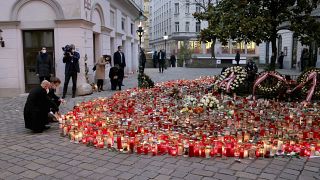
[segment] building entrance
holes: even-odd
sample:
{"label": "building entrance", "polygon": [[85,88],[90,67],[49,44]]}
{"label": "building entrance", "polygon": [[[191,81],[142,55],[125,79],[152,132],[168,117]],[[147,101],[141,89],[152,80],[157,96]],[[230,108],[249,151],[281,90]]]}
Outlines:
{"label": "building entrance", "polygon": [[[25,83],[25,92],[29,92],[32,88],[38,85],[39,85],[39,79],[36,75],[36,58],[38,54],[39,54],[42,47],[46,47],[47,51],[51,56],[53,60],[53,67],[55,67],[54,49],[54,35],[53,30],[31,30],[33,31],[27,30],[29,31],[23,31],[23,55],[24,61]],[[54,74],[55,72],[55,68],[54,69]]]}

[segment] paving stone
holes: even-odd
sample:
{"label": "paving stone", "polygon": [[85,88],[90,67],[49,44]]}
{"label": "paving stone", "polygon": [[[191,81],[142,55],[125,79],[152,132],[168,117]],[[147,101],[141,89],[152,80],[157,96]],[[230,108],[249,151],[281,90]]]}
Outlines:
{"label": "paving stone", "polygon": [[157,172],[164,175],[169,175],[175,170],[173,169],[162,168],[157,171]]}
{"label": "paving stone", "polygon": [[279,174],[283,171],[282,170],[276,169],[272,169],[268,167],[267,168],[263,170],[263,172],[273,174]]}
{"label": "paving stone", "polygon": [[87,177],[95,172],[87,170],[83,170],[78,173],[76,174],[79,176],[83,177]]}
{"label": "paving stone", "polygon": [[319,168],[310,166],[304,166],[304,170],[316,172],[320,172]]}
{"label": "paving stone", "polygon": [[56,172],[57,172],[57,170],[52,168],[46,167],[45,167],[38,169],[37,172],[47,175],[50,175]]}
{"label": "paving stone", "polygon": [[158,174],[158,173],[150,171],[146,171],[142,173],[141,176],[144,176],[150,178],[155,178]]}
{"label": "paving stone", "polygon": [[298,176],[286,173],[282,172],[284,173],[281,173],[279,177],[286,179],[291,179],[289,180],[296,179],[297,179]]}
{"label": "paving stone", "polygon": [[114,177],[119,176],[117,175],[121,174],[121,172],[116,170],[109,170],[103,173],[103,174]]}
{"label": "paving stone", "polygon": [[252,174],[256,174],[257,175],[261,173],[262,169],[252,168],[254,167],[249,167],[247,168],[246,168],[245,172],[251,173]]}
{"label": "paving stone", "polygon": [[59,171],[51,175],[54,177],[60,179],[69,175],[70,173],[66,171]]}
{"label": "paving stone", "polygon": [[315,172],[306,170],[303,170],[301,173],[301,175],[309,177],[318,177],[319,176],[319,172]]}
{"label": "paving stone", "polygon": [[287,169],[291,169],[301,171],[304,167],[304,165],[290,164],[289,163],[286,167]]}
{"label": "paving stone", "polygon": [[293,170],[291,169],[284,169],[283,172],[297,176],[300,174],[300,171]]}
{"label": "paving stone", "polygon": [[198,163],[192,163],[189,167],[200,169],[202,169],[206,166],[204,164]]}
{"label": "paving stone", "polygon": [[94,173],[92,174],[86,178],[93,180],[98,180],[104,178],[106,175],[98,173]]}
{"label": "paving stone", "polygon": [[178,170],[175,171],[169,175],[172,175],[170,176],[181,178],[185,177],[188,173],[189,172],[181,171],[176,171]]}
{"label": "paving stone", "polygon": [[164,175],[158,175],[158,176],[154,178],[157,180],[169,180],[172,178],[170,176]]}
{"label": "paving stone", "polygon": [[184,179],[189,180],[200,180],[204,177],[202,176],[192,174],[188,174],[185,178],[184,176]]}
{"label": "paving stone", "polygon": [[26,178],[34,179],[35,178],[40,175],[40,174],[34,171],[28,170],[26,171],[25,171],[22,173],[20,175]]}
{"label": "paving stone", "polygon": [[135,176],[131,179],[134,180],[147,180],[150,178],[143,176]]}
{"label": "paving stone", "polygon": [[36,170],[41,168],[42,167],[44,166],[33,162],[31,163],[24,166],[24,167],[31,170]]}
{"label": "paving stone", "polygon": [[189,166],[193,163],[185,160],[178,160],[180,161],[176,162],[177,165],[182,166]]}
{"label": "paving stone", "polygon": [[224,174],[233,175],[235,174],[235,171],[228,169],[220,169],[219,172],[220,173]]}
{"label": "paving stone", "polygon": [[140,175],[143,171],[144,173],[144,170],[136,168],[132,168],[128,171],[131,173],[135,174],[136,175]]}
{"label": "paving stone", "polygon": [[13,166],[7,169],[7,170],[15,174],[18,174],[23,172],[27,170],[26,168],[19,166]]}
{"label": "paving stone", "polygon": [[241,163],[237,163],[235,164],[234,164],[229,168],[236,171],[242,171],[246,168],[247,168],[248,165]]}
{"label": "paving stone", "polygon": [[200,169],[194,169],[191,173],[196,175],[205,176],[209,177],[214,175],[214,172],[210,171],[208,171]]}
{"label": "paving stone", "polygon": [[237,178],[237,177],[225,174],[217,173],[214,175],[214,179],[215,178],[223,180],[236,180]]}
{"label": "paving stone", "polygon": [[256,179],[257,177],[257,175],[245,172],[236,172],[235,176],[242,178],[252,179]]}
{"label": "paving stone", "polygon": [[116,177],[119,179],[123,179],[127,180],[130,179],[135,176],[135,174],[124,172],[122,173],[118,176]]}
{"label": "paving stone", "polygon": [[164,162],[158,161],[154,161],[150,163],[150,165],[157,166],[162,166],[166,163]]}
{"label": "paving stone", "polygon": [[208,165],[204,167],[204,170],[206,170],[214,172],[218,172],[219,169],[217,167],[213,166],[210,166]]}
{"label": "paving stone", "polygon": [[205,177],[201,180],[218,180],[218,179],[210,177]]}
{"label": "paving stone", "polygon": [[272,180],[276,179],[277,175],[267,173],[263,173],[258,177],[265,179]]}

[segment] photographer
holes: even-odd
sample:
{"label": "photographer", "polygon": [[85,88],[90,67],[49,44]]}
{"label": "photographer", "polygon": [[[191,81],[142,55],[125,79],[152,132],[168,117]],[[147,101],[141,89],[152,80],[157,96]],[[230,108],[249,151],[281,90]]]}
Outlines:
{"label": "photographer", "polygon": [[65,63],[65,80],[63,90],[63,94],[62,98],[64,99],[67,92],[67,90],[70,78],[72,78],[72,84],[73,82],[72,91],[72,98],[74,98],[75,97],[77,81],[77,73],[81,72],[80,71],[79,63],[80,55],[79,53],[75,51],[75,45],[71,44],[70,46],[68,45],[63,48],[62,48],[64,52],[63,63]]}

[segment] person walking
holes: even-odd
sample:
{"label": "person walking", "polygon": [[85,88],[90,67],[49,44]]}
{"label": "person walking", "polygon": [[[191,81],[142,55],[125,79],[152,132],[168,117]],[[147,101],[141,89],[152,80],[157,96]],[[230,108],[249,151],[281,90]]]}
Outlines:
{"label": "person walking", "polygon": [[76,97],[75,96],[77,85],[77,73],[81,72],[80,71],[79,63],[80,55],[79,53],[75,51],[75,45],[71,44],[70,47],[71,48],[71,52],[65,52],[63,59],[63,63],[65,63],[65,80],[63,90],[63,94],[62,98],[64,99],[66,95],[68,86],[70,79],[71,77],[72,79],[72,84],[73,82],[72,91],[72,98]]}
{"label": "person walking", "polygon": [[280,55],[278,58],[279,69],[283,69],[283,66],[284,54],[282,51]]}
{"label": "person walking", "polygon": [[99,93],[101,91],[103,91],[103,87],[105,76],[105,66],[110,62],[111,58],[111,56],[110,55],[106,55],[104,58],[103,56],[99,58],[97,63],[96,64],[96,76],[98,89]]}
{"label": "person walking", "polygon": [[153,67],[156,68],[157,68],[158,59],[158,55],[157,51],[154,51],[153,58],[152,56],[153,60]]}
{"label": "person walking", "polygon": [[141,71],[143,74],[144,72],[146,61],[146,56],[144,52],[144,50],[142,47],[140,53],[140,58],[142,67],[140,68],[142,68]]}
{"label": "person walking", "polygon": [[45,80],[43,81],[42,81],[41,85],[32,89],[29,94],[27,98],[27,100],[24,107],[24,114],[25,128],[32,130],[35,133],[42,133],[44,130],[49,128],[50,127],[45,125],[49,123],[48,120],[48,114],[50,110],[50,106],[51,100],[50,100],[48,95],[49,91],[51,85],[49,81]]}
{"label": "person walking", "polygon": [[50,76],[53,76],[53,64],[51,55],[48,54],[46,50],[46,47],[42,47],[41,51],[40,52],[37,56],[36,63],[36,74],[39,78],[40,83],[44,80],[50,81]]}
{"label": "person walking", "polygon": [[235,60],[237,64],[237,66],[239,66],[240,58],[240,54],[238,50],[235,57]]}
{"label": "person walking", "polygon": [[[125,56],[123,52],[121,51],[123,51],[122,46],[118,46],[118,51],[114,53],[113,59],[114,61],[114,66],[117,65],[119,65],[119,69],[120,67],[119,71],[123,71],[120,73],[124,74],[124,69],[126,66]],[[119,81],[120,81],[122,86],[123,86],[123,76],[121,80],[120,78]]]}
{"label": "person walking", "polygon": [[170,62],[172,67],[175,67],[176,65],[176,58],[174,54],[172,54],[170,58]]}
{"label": "person walking", "polygon": [[164,51],[162,50],[160,50],[160,52],[158,54],[159,70],[159,73],[163,73],[165,62],[165,57],[166,55]]}
{"label": "person walking", "polygon": [[302,52],[300,60],[301,66],[301,72],[303,72],[308,65],[309,57],[309,53],[307,48],[304,48]]}

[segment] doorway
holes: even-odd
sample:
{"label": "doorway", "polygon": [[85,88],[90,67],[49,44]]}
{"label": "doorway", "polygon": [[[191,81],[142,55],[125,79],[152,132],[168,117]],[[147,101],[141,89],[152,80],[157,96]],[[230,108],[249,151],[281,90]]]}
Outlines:
{"label": "doorway", "polygon": [[37,56],[39,53],[42,47],[46,47],[48,54],[52,56],[53,61],[53,65],[54,73],[55,75],[55,68],[54,47],[54,34],[53,30],[29,30],[27,31],[23,31],[23,53],[24,61],[25,83],[25,92],[28,92],[27,93],[33,88],[39,85],[39,79],[36,75],[36,62]]}

